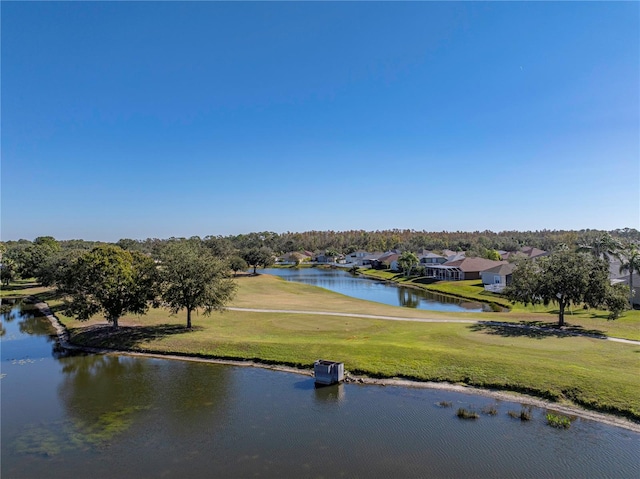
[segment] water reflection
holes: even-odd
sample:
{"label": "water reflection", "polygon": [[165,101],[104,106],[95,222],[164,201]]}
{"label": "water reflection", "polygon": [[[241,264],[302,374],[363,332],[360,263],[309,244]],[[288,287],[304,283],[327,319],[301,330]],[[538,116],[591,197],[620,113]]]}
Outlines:
{"label": "water reflection", "polygon": [[111,355],[90,355],[82,357],[73,357],[61,359],[63,379],[58,388],[59,397],[76,428],[91,443],[98,444],[108,440],[135,425],[140,426],[145,420],[146,412],[152,410],[165,410],[171,412],[164,417],[162,429],[173,435],[182,436],[205,421],[209,422],[224,411],[229,379],[228,370],[221,368],[212,368],[206,364],[192,364],[184,362],[172,362],[168,364],[162,361]]}
{"label": "water reflection", "polygon": [[[2,380],[2,477],[76,477],[79,471],[93,479],[156,477],[381,477],[532,477],[638,477],[638,434],[587,421],[576,421],[569,430],[554,430],[545,424],[543,411],[534,409],[531,421],[512,420],[505,412],[521,409],[517,403],[503,402],[494,417],[484,414],[476,421],[459,421],[454,413],[459,406],[481,411],[496,402],[488,398],[434,390],[344,384],[315,388],[314,378],[258,369],[109,355],[91,355],[52,359],[46,337],[19,332],[18,319],[7,323],[8,335],[17,335],[15,343],[41,358],[23,365],[9,361],[3,339],[3,373],[9,373]],[[446,400],[452,407],[436,406]]]}
{"label": "water reflection", "polygon": [[409,288],[403,287],[398,287],[398,301],[400,306],[416,309],[420,303],[420,298],[417,293]]}
{"label": "water reflection", "polygon": [[345,388],[343,384],[336,384],[332,385],[317,385],[314,389],[314,398],[316,402],[321,404],[330,403],[338,403],[342,401],[345,397]]}
{"label": "water reflection", "polygon": [[392,283],[368,279],[353,275],[346,271],[311,268],[267,268],[261,273],[279,276],[286,280],[313,285],[356,298],[396,306],[401,306],[415,309],[456,312],[474,312],[491,311],[491,306],[475,302],[464,302],[457,298],[438,294],[415,288],[410,288]]}

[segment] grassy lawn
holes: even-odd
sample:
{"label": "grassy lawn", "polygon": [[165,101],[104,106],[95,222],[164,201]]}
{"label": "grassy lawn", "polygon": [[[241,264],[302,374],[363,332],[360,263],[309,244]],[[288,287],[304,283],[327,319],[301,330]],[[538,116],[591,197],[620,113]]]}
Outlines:
{"label": "grassy lawn", "polygon": [[[531,331],[481,324],[429,323],[389,321],[345,317],[233,311],[195,317],[193,331],[185,330],[186,314],[173,316],[163,309],[153,309],[145,316],[122,317],[120,331],[112,332],[100,317],[88,322],[79,322],[60,314],[60,302],[47,293],[39,293],[40,298],[47,299],[69,331],[73,341],[89,345],[235,359],[246,359],[308,367],[318,358],[342,361],[350,372],[374,376],[443,381],[524,392],[560,401],[570,401],[598,410],[612,412],[640,420],[640,382],[638,376],[640,347],[594,339],[564,336],[554,331]],[[267,275],[238,277],[239,292],[232,306],[250,308],[335,311],[410,317],[470,318],[469,314],[440,313],[407,309],[358,300],[307,285],[290,282]],[[519,318],[513,313],[480,313],[474,317],[494,316]],[[598,319],[597,326],[616,323]]]}
{"label": "grassy lawn", "polygon": [[[365,270],[365,276],[397,282],[404,285],[417,287],[437,293],[484,302],[490,302],[510,308],[510,312],[490,313],[483,313],[478,319],[512,322],[520,322],[533,325],[552,326],[557,323],[558,310],[556,305],[533,305],[513,304],[499,295],[485,291],[481,280],[451,281],[438,281],[430,283],[420,283],[420,278],[406,278],[400,274],[382,270]],[[591,331],[595,333],[627,339],[640,340],[640,310],[628,310],[621,317],[614,321],[607,320],[609,312],[597,310],[578,308],[570,308],[566,313],[565,319],[570,327],[584,331]]]}
{"label": "grassy lawn", "polygon": [[3,285],[0,289],[0,297],[4,298],[21,297],[47,292],[49,288],[41,286],[33,279],[28,279],[26,280],[20,280],[13,282],[8,286]]}

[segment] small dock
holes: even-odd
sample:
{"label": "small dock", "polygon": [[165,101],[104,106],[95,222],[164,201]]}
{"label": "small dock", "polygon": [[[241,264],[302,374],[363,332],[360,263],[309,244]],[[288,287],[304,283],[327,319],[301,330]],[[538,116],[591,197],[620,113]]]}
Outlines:
{"label": "small dock", "polygon": [[314,362],[314,369],[315,383],[318,385],[329,385],[339,383],[344,380],[344,364],[339,362],[319,359]]}

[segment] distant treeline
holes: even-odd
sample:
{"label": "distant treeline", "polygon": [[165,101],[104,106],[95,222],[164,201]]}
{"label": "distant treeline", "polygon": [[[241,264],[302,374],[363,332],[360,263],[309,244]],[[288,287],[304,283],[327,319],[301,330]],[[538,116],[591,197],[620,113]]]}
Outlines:
{"label": "distant treeline", "polygon": [[[359,250],[384,252],[390,250],[411,251],[415,252],[424,249],[438,251],[445,249],[470,252],[482,256],[486,250],[516,251],[523,246],[532,246],[548,251],[552,251],[562,244],[572,247],[581,244],[589,244],[602,235],[605,230],[559,230],[517,231],[432,232],[411,230],[392,229],[377,231],[353,230],[349,231],[317,231],[277,233],[273,232],[255,232],[241,235],[195,237],[190,239],[200,240],[219,257],[229,257],[246,250],[267,247],[276,254],[298,251],[314,252],[328,250],[344,254]],[[143,240],[124,238],[115,243],[125,249],[155,255],[168,242],[179,240],[186,238],[170,238],[166,239],[150,238]],[[612,237],[627,242],[640,242],[640,232],[632,227],[608,231]],[[81,240],[63,240],[58,242],[62,249],[90,249],[101,243]],[[4,242],[4,247],[10,249],[21,244],[25,246],[32,242],[26,240]]]}

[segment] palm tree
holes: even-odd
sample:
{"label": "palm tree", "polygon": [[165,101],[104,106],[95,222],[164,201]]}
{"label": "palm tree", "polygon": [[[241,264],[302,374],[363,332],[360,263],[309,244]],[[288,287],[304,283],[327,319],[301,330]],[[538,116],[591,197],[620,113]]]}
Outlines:
{"label": "palm tree", "polygon": [[581,252],[590,252],[597,259],[603,258],[608,264],[612,257],[618,257],[618,253],[622,247],[619,241],[614,238],[607,231],[600,236],[595,238],[589,243],[580,244],[577,249]]}
{"label": "palm tree", "polygon": [[620,257],[621,262],[620,273],[629,272],[630,303],[630,304],[633,309],[633,300],[634,296],[633,285],[633,274],[640,272],[640,249],[638,249],[637,245],[631,243],[626,245]]}

